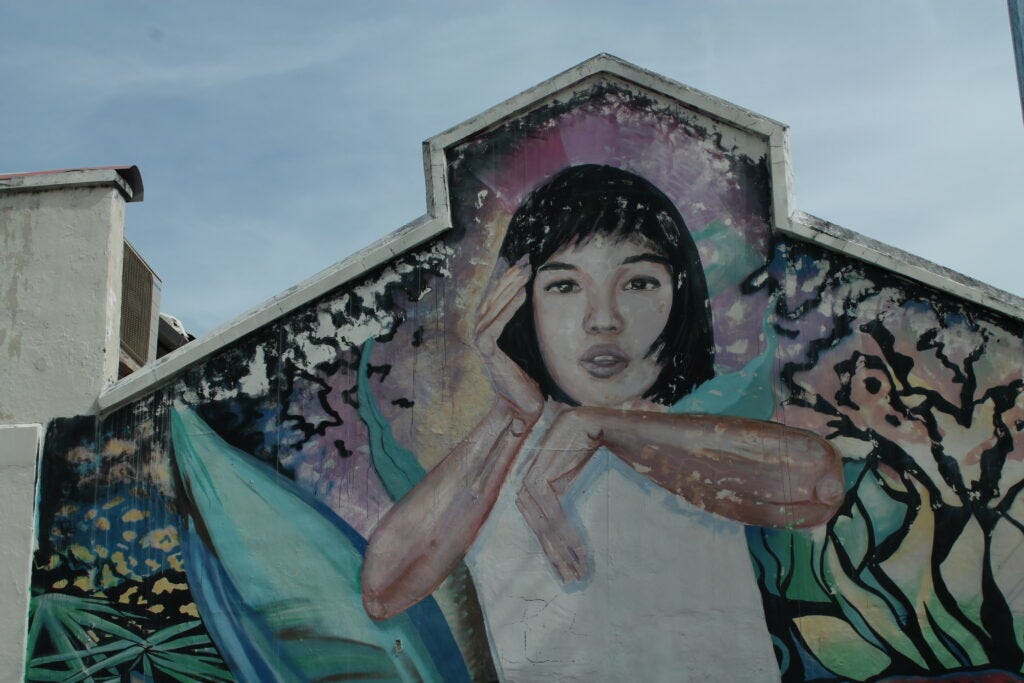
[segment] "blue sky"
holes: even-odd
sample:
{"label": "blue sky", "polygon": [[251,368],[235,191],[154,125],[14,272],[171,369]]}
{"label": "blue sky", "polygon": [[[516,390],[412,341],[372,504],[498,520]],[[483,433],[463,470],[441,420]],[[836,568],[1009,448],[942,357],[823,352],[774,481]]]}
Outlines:
{"label": "blue sky", "polygon": [[138,163],[146,185],[146,200],[128,207],[126,233],[164,280],[162,309],[179,317],[196,333],[206,332],[422,214],[425,206],[420,144],[423,140],[599,52],[607,52],[790,125],[798,208],[1024,296],[1020,227],[1024,227],[1024,133],[1005,1],[966,2],[601,2],[365,2],[223,3],[89,2],[7,3],[0,11],[0,63],[4,64],[0,172]]}

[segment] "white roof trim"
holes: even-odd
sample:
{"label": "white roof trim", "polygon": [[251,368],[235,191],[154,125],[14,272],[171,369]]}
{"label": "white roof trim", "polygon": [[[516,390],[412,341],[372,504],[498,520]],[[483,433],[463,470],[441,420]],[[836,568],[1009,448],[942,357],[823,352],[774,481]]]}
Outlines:
{"label": "white roof trim", "polygon": [[264,302],[224,325],[185,345],[113,384],[101,393],[97,403],[100,412],[107,412],[147,393],[156,385],[175,376],[230,344],[327,293],[341,285],[440,234],[445,228],[438,229],[436,220],[423,216],[393,233]]}
{"label": "white roof trim", "polygon": [[690,109],[762,137],[767,141],[772,189],[772,219],[774,228],[785,234],[822,245],[831,250],[865,261],[987,308],[1024,320],[1024,300],[902,251],[796,210],[792,198],[792,176],[787,126],[733,104],[606,54],[600,54],[499,104],[478,115],[425,141],[423,148],[428,213],[364,249],[274,297],[201,338],[186,345],[110,386],[98,398],[99,411],[108,412],[149,392],[154,386],[179,374],[228,345],[395,257],[436,237],[451,228],[447,171],[447,153],[452,147],[494,125],[535,107],[541,102],[593,76],[607,74],[676,101]]}
{"label": "white roof trim", "polygon": [[860,234],[798,210],[792,215],[789,228],[780,231],[801,240],[819,244],[831,251],[838,252],[968,301],[1019,320],[1024,320],[1024,299],[897,248]]}
{"label": "white roof trim", "polygon": [[126,202],[141,201],[143,197],[141,176],[136,166],[74,169],[42,172],[4,175],[0,176],[0,193],[9,193],[66,189],[88,187],[113,187],[118,190]]}

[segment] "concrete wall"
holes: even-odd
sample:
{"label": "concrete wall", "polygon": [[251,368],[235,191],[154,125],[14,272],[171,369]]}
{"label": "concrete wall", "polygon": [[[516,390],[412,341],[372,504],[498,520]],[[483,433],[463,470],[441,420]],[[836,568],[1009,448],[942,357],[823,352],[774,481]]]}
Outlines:
{"label": "concrete wall", "polygon": [[0,254],[0,288],[4,304],[0,310],[0,370],[9,389],[0,394],[0,422],[46,421],[55,416],[94,412],[98,392],[117,379],[119,339],[121,269],[124,235],[124,198],[121,189],[107,185],[63,187],[59,179],[45,187],[0,189],[0,236],[4,247]]}
{"label": "concrete wall", "polygon": [[29,601],[29,575],[31,555],[35,538],[34,513],[37,468],[42,438],[41,425],[0,425],[0,479],[3,483],[4,490],[0,500],[0,514],[3,520],[3,534],[4,552],[0,558],[0,582],[3,586],[2,606],[5,617],[0,628],[0,672],[10,680],[18,680],[24,668],[25,642]]}
{"label": "concrete wall", "polygon": [[514,107],[443,146],[440,183],[453,229],[259,325],[178,372],[170,355],[135,398],[101,413],[51,421],[42,465],[39,538],[32,584],[36,609],[27,647],[30,681],[89,672],[242,680],[372,678],[395,680],[874,680],[908,676],[1017,681],[1024,664],[1020,490],[1023,486],[1022,322],[849,256],[780,232],[778,146],[747,117],[737,124],[631,79],[594,74]]}

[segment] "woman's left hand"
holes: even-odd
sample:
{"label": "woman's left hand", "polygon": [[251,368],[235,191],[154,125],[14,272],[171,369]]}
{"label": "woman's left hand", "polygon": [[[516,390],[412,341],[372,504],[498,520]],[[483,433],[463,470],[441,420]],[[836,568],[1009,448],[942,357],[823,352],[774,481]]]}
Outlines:
{"label": "woman's left hand", "polygon": [[517,504],[524,518],[538,538],[541,545],[562,582],[569,583],[584,579],[589,572],[586,548],[579,534],[567,518],[560,499],[600,445],[600,428],[589,416],[585,408],[569,408],[560,413],[537,447],[537,452],[517,495]]}

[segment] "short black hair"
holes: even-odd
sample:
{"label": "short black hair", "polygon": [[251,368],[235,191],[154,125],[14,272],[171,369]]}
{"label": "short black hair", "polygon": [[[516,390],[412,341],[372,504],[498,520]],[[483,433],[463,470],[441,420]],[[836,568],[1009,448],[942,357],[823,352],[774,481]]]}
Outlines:
{"label": "short black hair", "polygon": [[511,218],[499,255],[512,265],[528,254],[532,275],[526,289],[528,298],[499,336],[498,346],[538,383],[544,395],[571,405],[577,404],[553,381],[542,360],[534,322],[532,288],[537,269],[564,247],[578,245],[598,235],[624,240],[640,236],[659,249],[670,261],[674,287],[672,305],[666,325],[648,353],[655,353],[662,370],[644,397],[670,406],[713,375],[714,347],[711,315],[703,267],[695,244],[677,208],[667,196],[647,180],[635,174],[609,166],[590,164],[568,167],[532,191]]}

